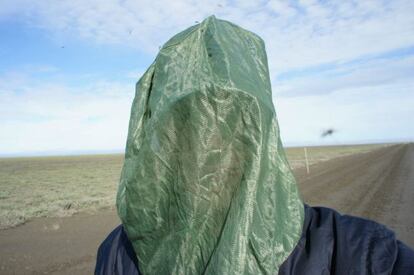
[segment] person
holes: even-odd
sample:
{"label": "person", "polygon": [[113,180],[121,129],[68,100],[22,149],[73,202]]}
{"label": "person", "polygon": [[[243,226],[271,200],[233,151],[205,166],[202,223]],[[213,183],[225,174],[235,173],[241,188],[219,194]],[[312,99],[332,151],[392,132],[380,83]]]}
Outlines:
{"label": "person", "polygon": [[394,233],[378,223],[360,218],[343,216],[331,209],[305,206],[300,197],[296,183],[285,156],[279,134],[279,128],[273,103],[265,47],[260,37],[231,23],[212,16],[173,37],[164,45],[153,63],[138,82],[132,108],[124,163],[117,198],[117,208],[122,224],[113,231],[99,247],[94,274],[414,274],[414,251],[396,239]]}

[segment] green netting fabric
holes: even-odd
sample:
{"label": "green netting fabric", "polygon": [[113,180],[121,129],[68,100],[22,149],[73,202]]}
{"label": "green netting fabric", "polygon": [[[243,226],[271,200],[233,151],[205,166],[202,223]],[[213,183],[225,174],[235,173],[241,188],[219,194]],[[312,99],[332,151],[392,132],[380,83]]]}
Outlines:
{"label": "green netting fabric", "polygon": [[118,212],[138,258],[140,271],[144,274],[276,274],[279,267],[296,245],[301,234],[303,221],[303,205],[280,141],[278,124],[272,100],[270,80],[264,43],[258,36],[235,25],[212,16],[202,22],[176,35],[164,45],[153,63],[137,84],[136,94],[132,107],[125,159],[117,199]]}

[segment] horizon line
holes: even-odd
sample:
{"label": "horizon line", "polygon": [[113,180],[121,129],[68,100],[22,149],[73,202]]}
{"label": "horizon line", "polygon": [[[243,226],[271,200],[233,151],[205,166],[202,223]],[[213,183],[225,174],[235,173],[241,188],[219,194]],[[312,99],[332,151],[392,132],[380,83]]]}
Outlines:
{"label": "horizon line", "polygon": [[[99,155],[106,155],[125,154],[125,149],[116,149],[102,150],[96,149],[98,150],[55,150],[45,151],[4,153],[0,153],[0,158],[14,158],[37,157],[55,157],[76,156]],[[300,142],[282,143],[284,148],[306,147],[343,146],[361,145],[380,144],[391,144],[406,143],[410,143],[414,142],[414,140],[408,140],[365,140],[349,142],[329,142],[325,143],[319,142]]]}

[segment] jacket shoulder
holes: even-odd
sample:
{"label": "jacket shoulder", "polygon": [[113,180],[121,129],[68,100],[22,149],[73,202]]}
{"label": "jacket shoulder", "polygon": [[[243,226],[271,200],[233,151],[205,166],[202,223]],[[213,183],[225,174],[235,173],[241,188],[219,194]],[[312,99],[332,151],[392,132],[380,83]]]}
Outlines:
{"label": "jacket shoulder", "polygon": [[[385,226],[373,221],[347,215],[342,215],[332,209],[321,207],[305,207],[305,219],[302,236],[297,246],[288,258],[282,265],[278,274],[391,274],[393,270],[403,263],[406,264],[408,259],[413,253],[411,249],[401,252],[399,242],[396,240],[394,232],[385,227]],[[400,258],[403,252],[407,259]]]}
{"label": "jacket shoulder", "polygon": [[96,265],[95,268],[95,274],[103,275],[116,274],[124,274],[139,275],[138,265],[136,255],[130,242],[122,225],[120,225],[113,230],[102,243],[98,248]]}

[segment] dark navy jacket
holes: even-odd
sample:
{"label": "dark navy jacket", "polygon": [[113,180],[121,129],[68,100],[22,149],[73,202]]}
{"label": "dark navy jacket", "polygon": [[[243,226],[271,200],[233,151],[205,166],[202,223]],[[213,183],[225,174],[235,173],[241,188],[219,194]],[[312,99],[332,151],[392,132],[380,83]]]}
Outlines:
{"label": "dark navy jacket", "polygon": [[[311,207],[305,206],[305,218],[302,236],[292,253],[280,267],[279,274],[382,274],[414,274],[414,251],[396,239],[394,233],[382,225],[369,220],[340,214],[331,209],[320,207]],[[131,244],[122,226],[118,226],[105,240],[99,248],[97,258],[95,274],[140,274],[136,257]]]}

